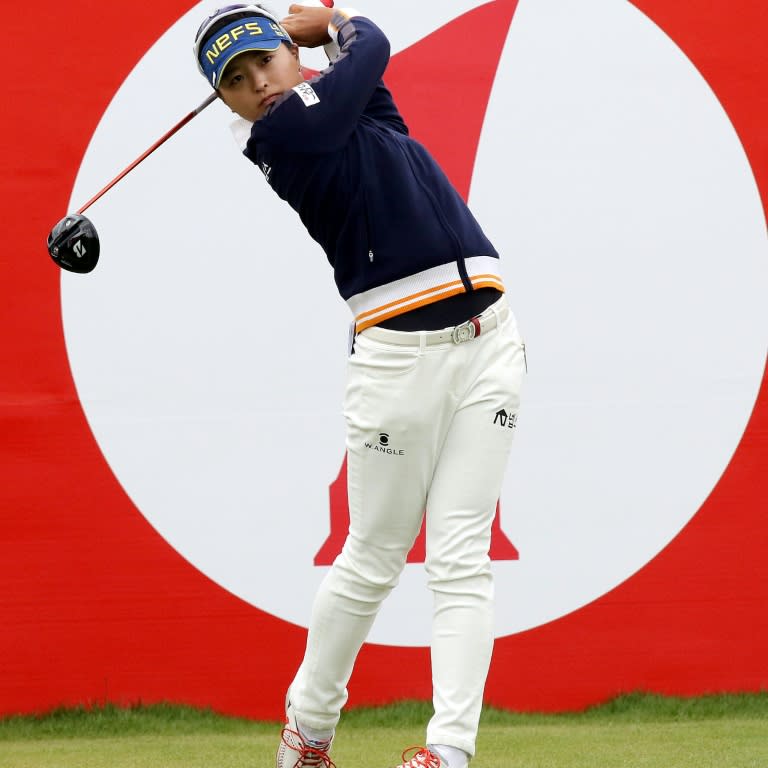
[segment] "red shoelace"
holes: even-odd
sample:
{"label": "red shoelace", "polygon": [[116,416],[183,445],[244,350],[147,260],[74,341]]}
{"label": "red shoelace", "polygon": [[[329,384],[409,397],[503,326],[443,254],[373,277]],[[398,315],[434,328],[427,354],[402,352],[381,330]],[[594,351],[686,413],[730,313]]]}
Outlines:
{"label": "red shoelace", "polygon": [[[440,758],[429,750],[423,747],[417,746],[412,746],[403,751],[402,756],[403,764],[397,768],[440,768],[441,764]],[[408,755],[415,750],[415,753],[409,759]]]}
{"label": "red shoelace", "polygon": [[[326,749],[321,749],[305,744],[299,733],[288,728],[284,728],[281,734],[281,740],[287,747],[299,753],[298,762],[295,764],[296,768],[337,768],[335,764],[330,758]],[[301,746],[292,743],[286,739],[286,734],[294,736]]]}

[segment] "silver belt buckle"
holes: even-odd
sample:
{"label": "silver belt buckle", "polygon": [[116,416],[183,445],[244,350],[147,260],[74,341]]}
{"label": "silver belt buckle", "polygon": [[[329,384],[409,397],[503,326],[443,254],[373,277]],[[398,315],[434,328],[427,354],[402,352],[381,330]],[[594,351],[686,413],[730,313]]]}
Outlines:
{"label": "silver belt buckle", "polygon": [[476,325],[470,320],[455,327],[452,332],[452,339],[454,344],[460,344],[474,339],[476,335]]}

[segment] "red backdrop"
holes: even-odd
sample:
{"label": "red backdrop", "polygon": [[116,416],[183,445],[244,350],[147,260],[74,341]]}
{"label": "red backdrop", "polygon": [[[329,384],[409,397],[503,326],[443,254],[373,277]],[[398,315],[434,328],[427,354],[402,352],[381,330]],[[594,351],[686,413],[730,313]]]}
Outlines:
{"label": "red backdrop", "polygon": [[[112,96],[145,50],[192,4],[178,0],[100,7],[97,15],[85,0],[72,0],[45,8],[22,5],[5,18],[8,40],[21,41],[32,35],[46,44],[23,56],[19,42],[6,84],[1,171],[3,219],[0,386],[0,713],[39,711],[63,703],[173,700],[256,717],[280,718],[283,691],[303,650],[305,630],[277,619],[237,599],[199,573],[160,538],[124,494],[88,429],[69,370],[62,329],[58,270],[46,255],[44,242],[49,229],[65,213],[73,181],[88,141]],[[630,579],[595,602],[548,625],[498,640],[487,691],[490,702],[523,711],[576,709],[632,689],[681,694],[768,688],[768,539],[765,515],[768,504],[768,389],[764,385],[746,433],[722,479],[696,516],[665,550]],[[768,113],[768,13],[760,0],[744,0],[736,6],[723,0],[690,0],[686,3],[638,0],[634,3],[668,33],[694,62],[727,110],[751,160],[765,207],[768,184],[766,117]],[[366,645],[350,685],[350,706],[431,695],[428,650]],[[449,29],[394,59],[388,80],[407,116],[418,86],[405,81],[404,62],[430,66],[435,48],[449,43]],[[435,116],[418,125],[413,128],[431,145],[463,192],[468,188],[472,160],[457,161],[435,127],[446,123]],[[475,11],[496,24],[496,57],[515,3],[500,0]],[[478,122],[462,140],[476,143],[489,81],[476,88]],[[391,675],[391,657],[397,656],[398,675]]]}

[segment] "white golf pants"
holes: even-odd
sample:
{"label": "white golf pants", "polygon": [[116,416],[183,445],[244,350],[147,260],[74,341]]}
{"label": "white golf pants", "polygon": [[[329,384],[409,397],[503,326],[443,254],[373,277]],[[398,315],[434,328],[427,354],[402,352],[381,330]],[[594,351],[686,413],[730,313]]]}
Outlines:
{"label": "white golf pants", "polygon": [[344,546],[317,592],[312,611],[305,656],[289,691],[299,723],[318,732],[334,729],[347,698],[347,685],[357,655],[387,594],[396,586],[426,512],[426,569],[434,600],[431,650],[434,714],[427,728],[426,743],[451,745],[473,755],[483,693],[493,646],[493,586],[489,553],[491,527],[513,436],[525,363],[524,348],[512,314],[503,297],[481,315],[484,325],[492,314],[497,326],[468,341],[432,343],[438,332],[403,333],[372,328],[359,334],[349,360],[346,405],[350,529]]}

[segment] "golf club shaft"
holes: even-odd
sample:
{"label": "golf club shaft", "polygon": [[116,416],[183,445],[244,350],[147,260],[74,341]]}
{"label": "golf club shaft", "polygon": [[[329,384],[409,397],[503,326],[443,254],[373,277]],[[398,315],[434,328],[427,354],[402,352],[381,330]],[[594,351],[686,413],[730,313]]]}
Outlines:
{"label": "golf club shaft", "polygon": [[81,214],[106,193],[110,189],[114,186],[125,176],[164,143],[179,130],[218,98],[215,91],[203,102],[175,125],[134,161],[78,210],[77,213]]}

